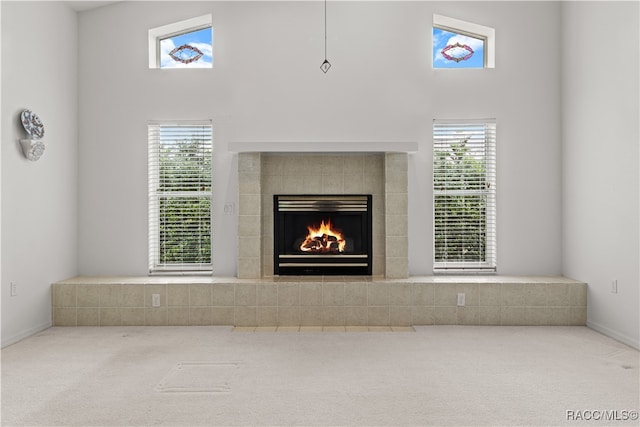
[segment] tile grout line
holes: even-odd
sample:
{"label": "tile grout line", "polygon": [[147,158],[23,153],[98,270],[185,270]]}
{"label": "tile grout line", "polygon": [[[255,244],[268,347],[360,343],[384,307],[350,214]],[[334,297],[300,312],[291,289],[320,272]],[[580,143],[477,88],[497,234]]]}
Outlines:
{"label": "tile grout line", "polygon": [[[387,332],[398,333],[415,332],[415,328],[412,326],[366,326],[362,327],[356,326],[269,326],[247,327],[238,326],[233,327],[232,332],[256,332],[275,333],[291,333],[296,332],[300,333],[311,332],[324,332],[328,333],[337,332],[343,332],[347,333],[352,332]],[[318,331],[313,329],[320,329]]]}

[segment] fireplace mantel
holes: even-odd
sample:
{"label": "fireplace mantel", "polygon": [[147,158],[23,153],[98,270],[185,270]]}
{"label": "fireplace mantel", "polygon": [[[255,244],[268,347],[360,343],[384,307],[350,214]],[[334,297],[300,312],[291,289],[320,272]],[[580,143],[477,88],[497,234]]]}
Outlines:
{"label": "fireplace mantel", "polygon": [[298,141],[282,141],[278,142],[264,141],[243,142],[237,141],[235,142],[229,142],[228,149],[231,152],[243,153],[260,152],[270,153],[283,152],[291,153],[300,152],[315,152],[319,153],[326,152],[349,152],[372,153],[409,153],[418,151],[418,143],[415,141],[398,141],[394,142],[388,141],[311,141],[304,142]]}

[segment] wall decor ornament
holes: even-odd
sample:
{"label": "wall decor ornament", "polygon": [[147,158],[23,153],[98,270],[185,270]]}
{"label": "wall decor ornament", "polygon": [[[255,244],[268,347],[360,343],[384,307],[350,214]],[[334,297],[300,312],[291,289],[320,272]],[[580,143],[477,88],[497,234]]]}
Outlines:
{"label": "wall decor ornament", "polygon": [[473,56],[474,52],[470,46],[461,44],[457,42],[452,45],[447,45],[441,52],[444,58],[451,61],[451,60],[457,63],[464,60],[467,60]]}
{"label": "wall decor ornament", "polygon": [[31,161],[37,161],[43,154],[45,147],[44,142],[40,140],[44,135],[44,126],[38,115],[34,113],[29,109],[25,109],[20,116],[21,123],[28,135],[26,139],[20,139],[21,147],[26,158]]}
{"label": "wall decor ornament", "polygon": [[203,52],[199,49],[197,47],[186,44],[180,46],[175,48],[170,52],[169,51],[169,56],[175,61],[186,64],[197,61],[199,59],[203,56]]}

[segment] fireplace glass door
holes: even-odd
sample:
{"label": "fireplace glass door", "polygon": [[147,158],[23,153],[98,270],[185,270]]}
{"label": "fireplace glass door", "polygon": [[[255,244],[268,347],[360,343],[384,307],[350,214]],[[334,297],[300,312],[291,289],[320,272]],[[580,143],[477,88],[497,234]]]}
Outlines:
{"label": "fireplace glass door", "polygon": [[371,206],[371,195],[274,195],[274,274],[285,275],[372,275],[372,250],[371,237],[372,229]]}

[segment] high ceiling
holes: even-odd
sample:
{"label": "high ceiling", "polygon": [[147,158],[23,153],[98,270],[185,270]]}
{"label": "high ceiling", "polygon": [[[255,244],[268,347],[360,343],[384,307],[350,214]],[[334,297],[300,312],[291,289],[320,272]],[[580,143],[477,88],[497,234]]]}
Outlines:
{"label": "high ceiling", "polygon": [[116,3],[121,0],[113,1],[90,1],[92,0],[80,1],[71,0],[65,2],[74,10],[79,12],[89,10],[108,5]]}

